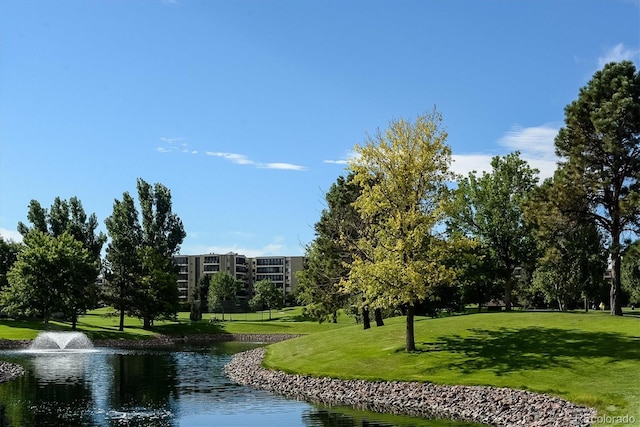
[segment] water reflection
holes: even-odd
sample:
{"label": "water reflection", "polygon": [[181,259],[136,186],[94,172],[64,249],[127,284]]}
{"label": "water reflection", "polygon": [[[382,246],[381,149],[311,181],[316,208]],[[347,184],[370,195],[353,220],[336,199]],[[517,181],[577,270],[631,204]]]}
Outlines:
{"label": "water reflection", "polygon": [[186,348],[178,350],[130,351],[107,349],[97,349],[93,351],[54,353],[0,352],[0,359],[21,363],[28,372],[16,381],[0,384],[0,427],[43,426],[165,427],[222,425],[227,426],[304,426],[308,427],[407,426],[464,425],[460,423],[437,422],[406,418],[390,417],[391,421],[376,421],[371,415],[351,410],[347,412],[317,407],[232,383],[224,373],[223,367],[230,359],[232,354],[256,346],[243,343],[222,343],[212,347]]}

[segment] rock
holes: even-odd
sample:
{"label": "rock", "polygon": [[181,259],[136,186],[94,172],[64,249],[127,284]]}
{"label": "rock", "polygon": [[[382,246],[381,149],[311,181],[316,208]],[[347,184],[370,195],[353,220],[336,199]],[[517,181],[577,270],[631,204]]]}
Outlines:
{"label": "rock", "polygon": [[236,354],[224,368],[230,379],[238,383],[263,389],[292,398],[327,405],[347,406],[379,412],[431,418],[446,418],[497,426],[530,426],[534,427],[553,426],[582,427],[589,426],[596,415],[595,409],[579,406],[556,397],[521,390],[475,386],[450,386],[413,382],[372,382],[360,380],[344,380],[285,374],[280,371],[271,371],[260,366],[266,351],[263,347]]}

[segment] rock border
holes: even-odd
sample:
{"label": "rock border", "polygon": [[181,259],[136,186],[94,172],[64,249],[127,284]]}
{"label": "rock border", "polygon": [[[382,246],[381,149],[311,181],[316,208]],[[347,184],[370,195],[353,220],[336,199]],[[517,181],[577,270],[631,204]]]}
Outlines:
{"label": "rock border", "polygon": [[577,405],[556,397],[522,390],[481,386],[450,386],[416,382],[348,380],[287,374],[281,371],[274,371],[262,367],[262,361],[266,352],[265,347],[234,354],[231,361],[224,368],[230,379],[238,383],[262,389],[288,397],[325,405],[346,406],[377,412],[432,418],[444,418],[496,426],[569,427],[586,427],[591,425],[597,414],[595,409]]}

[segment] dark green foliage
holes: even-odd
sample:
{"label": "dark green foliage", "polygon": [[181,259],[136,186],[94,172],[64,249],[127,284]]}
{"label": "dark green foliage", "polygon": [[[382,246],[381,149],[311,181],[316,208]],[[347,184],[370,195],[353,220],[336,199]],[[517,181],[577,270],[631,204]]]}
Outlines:
{"label": "dark green foliage", "polygon": [[611,262],[611,288],[610,293],[611,315],[622,315],[621,304],[621,233],[640,229],[640,75],[631,61],[624,61],[619,63],[611,63],[595,73],[592,79],[581,89],[577,99],[565,108],[565,127],[560,130],[555,142],[556,152],[565,159],[560,166],[572,187],[585,195],[584,209],[571,213],[576,216],[592,218],[606,234]]}
{"label": "dark green foliage", "polygon": [[513,289],[517,281],[515,275],[516,268],[530,264],[535,257],[535,243],[529,226],[524,222],[522,205],[537,182],[537,170],[533,169],[515,152],[503,157],[493,157],[491,174],[486,172],[479,178],[474,171],[458,182],[458,187],[454,193],[455,200],[451,207],[448,228],[455,233],[461,233],[478,241],[482,247],[486,249],[485,259],[491,266],[490,270],[483,269],[487,275],[486,280],[491,283],[500,283],[504,288],[504,302],[507,310],[511,310]]}
{"label": "dark green foliage", "polygon": [[623,290],[627,292],[631,303],[637,307],[640,306],[640,240],[636,240],[636,241],[627,246],[623,254],[621,270],[621,280]]}
{"label": "dark green foliage", "polygon": [[2,305],[9,314],[42,317],[46,328],[53,312],[60,312],[70,317],[87,310],[91,294],[87,290],[89,285],[97,277],[98,263],[85,247],[66,232],[55,237],[34,228],[24,238],[24,247],[19,253],[16,261],[8,274],[9,284],[2,292]]}
{"label": "dark green foliage", "polygon": [[8,281],[7,274],[17,259],[18,254],[22,246],[20,243],[10,240],[6,240],[0,235],[0,292],[8,285]]}
{"label": "dark green foliage", "polygon": [[70,300],[64,313],[71,321],[73,329],[75,329],[78,316],[88,309],[96,307],[98,299],[98,292],[96,281],[99,272],[101,259],[100,259],[102,247],[106,241],[106,235],[101,232],[97,233],[98,222],[95,213],[87,216],[80,200],[75,196],[66,201],[57,196],[49,210],[44,209],[38,201],[31,200],[27,217],[31,227],[21,222],[18,225],[18,230],[25,238],[31,231],[36,230],[54,237],[60,237],[65,233],[78,242],[86,249],[98,267],[96,274],[91,278],[85,278],[77,277],[84,282],[71,285],[75,291],[70,295]]}
{"label": "dark green foliage", "polygon": [[105,221],[111,240],[107,249],[108,275],[107,301],[120,312],[120,330],[124,329],[124,314],[128,313],[143,319],[145,328],[150,328],[154,319],[171,318],[176,315],[178,308],[177,271],[171,257],[179,251],[179,246],[186,235],[181,220],[172,212],[171,193],[163,184],[156,184],[152,187],[142,179],[137,180],[138,195],[141,208],[141,223],[132,197],[125,191],[122,201],[115,200],[113,214]]}
{"label": "dark green foliage", "polygon": [[362,230],[360,217],[352,205],[360,193],[360,188],[353,180],[353,174],[346,177],[340,176],[325,195],[327,206],[322,212],[320,219],[315,225],[315,238],[306,248],[304,269],[297,274],[298,284],[297,301],[305,306],[305,315],[317,319],[321,322],[331,320],[335,323],[338,310],[345,307],[350,299],[355,298],[342,292],[339,285],[340,280],[347,277],[353,256],[351,250],[353,244],[359,237]]}

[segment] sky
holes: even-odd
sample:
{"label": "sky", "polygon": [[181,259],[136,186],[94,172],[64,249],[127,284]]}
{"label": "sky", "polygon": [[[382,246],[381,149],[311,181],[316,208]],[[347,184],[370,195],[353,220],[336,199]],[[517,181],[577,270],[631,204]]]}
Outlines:
{"label": "sky", "polygon": [[79,197],[87,213],[96,213],[102,229],[115,201],[126,191],[136,197],[136,178],[165,185],[171,192],[174,212],[182,219],[187,235],[181,247],[181,254],[238,253],[248,256],[303,255],[324,206],[324,194],[340,175],[346,175],[346,163],[354,147],[398,119],[411,120],[436,108],[442,115],[453,157],[452,170],[462,174],[489,169],[490,158],[517,150],[544,178],[552,175],[556,164],[553,141],[564,120],[564,108],[578,97],[579,91],[607,62],[628,60],[640,65],[640,0],[57,0],[1,0],[0,5],[0,236],[18,241],[17,222],[25,221],[31,199],[48,208],[55,198]]}

